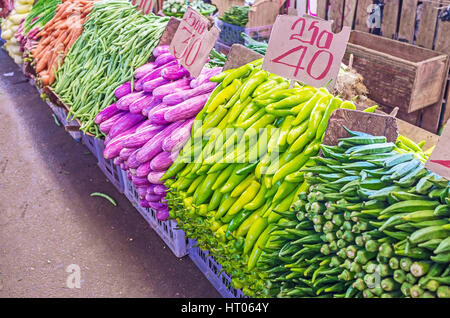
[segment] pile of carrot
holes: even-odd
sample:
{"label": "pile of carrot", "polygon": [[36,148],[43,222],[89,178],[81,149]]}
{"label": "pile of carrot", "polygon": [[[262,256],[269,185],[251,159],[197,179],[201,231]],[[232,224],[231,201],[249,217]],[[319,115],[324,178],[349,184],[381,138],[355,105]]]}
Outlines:
{"label": "pile of carrot", "polygon": [[37,46],[31,51],[35,62],[36,73],[38,73],[44,86],[53,84],[55,78],[55,72],[62,63],[65,55],[81,34],[83,30],[83,24],[93,5],[94,0],[64,0],[57,7],[55,16],[45,25],[43,29],[37,36],[41,38]]}

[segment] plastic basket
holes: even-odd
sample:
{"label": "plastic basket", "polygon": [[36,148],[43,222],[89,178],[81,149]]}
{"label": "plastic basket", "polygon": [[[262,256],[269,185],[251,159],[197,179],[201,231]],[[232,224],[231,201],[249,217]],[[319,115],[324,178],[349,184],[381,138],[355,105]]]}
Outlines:
{"label": "plastic basket", "polygon": [[122,178],[124,181],[124,194],[143,217],[161,238],[174,254],[175,256],[180,258],[188,254],[188,243],[184,231],[178,229],[177,222],[173,220],[161,221],[156,218],[156,211],[150,208],[145,208],[140,205],[139,201],[140,201],[137,190],[134,184],[129,180],[125,171],[121,170]]}
{"label": "plastic basket", "polygon": [[[65,127],[70,126],[78,126],[78,123],[70,117],[71,118],[67,119],[68,113],[64,108],[60,107],[59,107],[55,105],[49,101],[47,101],[47,103],[52,110],[53,112],[56,116],[61,125]],[[74,139],[77,141],[81,141],[82,135],[83,134],[79,131],[68,131],[68,132],[72,137]]]}
{"label": "plastic basket", "polygon": [[222,271],[222,266],[210,255],[208,251],[204,251],[196,246],[197,242],[196,240],[189,239],[189,256],[194,263],[221,295],[222,297],[227,298],[246,298],[241,290],[237,290],[231,287],[231,277],[226,273]]}
{"label": "plastic basket", "polygon": [[243,45],[247,44],[243,37],[242,38],[241,33],[245,33],[253,39],[257,41],[268,41],[273,25],[269,25],[249,28],[243,27],[238,26],[226,23],[217,18],[215,21],[216,26],[221,30],[219,37],[219,41],[224,44],[230,46],[235,43],[241,44]]}
{"label": "plastic basket", "polygon": [[105,149],[104,142],[105,141],[95,138],[96,151],[98,162],[99,167],[108,179],[116,188],[120,193],[124,193],[124,181],[122,175],[122,171],[119,167],[114,164],[112,159],[108,160],[103,157],[104,147]]}
{"label": "plastic basket", "polygon": [[81,141],[98,160],[97,146],[96,145],[97,142],[95,137],[84,134],[82,134]]}

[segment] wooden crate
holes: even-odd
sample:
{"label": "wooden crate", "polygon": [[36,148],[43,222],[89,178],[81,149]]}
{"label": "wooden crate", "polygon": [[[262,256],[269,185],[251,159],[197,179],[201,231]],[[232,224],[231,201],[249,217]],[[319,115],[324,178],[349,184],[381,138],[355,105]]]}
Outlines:
{"label": "wooden crate", "polygon": [[433,104],[440,100],[442,85],[447,73],[448,56],[431,50],[367,33],[353,30],[351,34],[343,62],[348,62],[350,54],[353,54],[353,66],[364,78],[365,84],[369,89],[369,97],[379,103],[391,107],[399,107],[401,112],[411,113]]}

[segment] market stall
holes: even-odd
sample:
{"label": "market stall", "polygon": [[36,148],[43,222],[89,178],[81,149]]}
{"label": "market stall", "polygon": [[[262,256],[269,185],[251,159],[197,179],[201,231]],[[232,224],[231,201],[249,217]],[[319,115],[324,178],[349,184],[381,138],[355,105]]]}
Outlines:
{"label": "market stall", "polygon": [[[302,17],[290,12],[292,34],[281,34],[281,17],[286,16],[282,1],[256,1],[251,7],[215,1],[216,7],[197,1],[187,3],[167,0],[162,3],[162,14],[143,14],[138,5],[126,0],[95,1],[83,0],[41,1],[20,10],[16,6],[1,27],[7,50],[17,47],[12,56],[25,72],[58,117],[63,127],[94,154],[101,169],[118,190],[126,196],[177,257],[189,256],[224,297],[450,298],[450,185],[445,168],[448,161],[441,151],[448,141],[431,132],[416,126],[397,114],[421,112],[440,103],[448,71],[448,55],[384,39],[376,43],[369,34],[352,31],[345,43],[334,37],[328,22],[308,16]],[[268,24],[270,28],[265,40],[247,31]],[[389,71],[377,71],[362,60],[392,65]],[[286,49],[283,37],[311,45]],[[229,37],[226,24],[237,26],[238,39]],[[221,53],[212,48],[225,39],[229,47]],[[324,51],[334,58],[313,64]],[[296,52],[303,52],[299,61],[284,60]],[[312,39],[305,41],[303,32],[315,29]],[[296,70],[286,75],[276,63]],[[214,23],[207,17],[215,12],[217,6],[218,14]],[[97,193],[114,204],[114,200],[105,194]],[[374,105],[381,99],[387,108]],[[261,18],[256,11],[270,13]],[[296,32],[300,20],[304,28]]]}

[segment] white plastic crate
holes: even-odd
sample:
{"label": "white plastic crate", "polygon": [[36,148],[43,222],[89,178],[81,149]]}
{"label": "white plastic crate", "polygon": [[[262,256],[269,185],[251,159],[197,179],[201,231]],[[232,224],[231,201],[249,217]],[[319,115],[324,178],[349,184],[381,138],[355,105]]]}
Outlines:
{"label": "white plastic crate", "polygon": [[196,246],[197,242],[198,241],[189,239],[189,256],[194,263],[221,295],[222,297],[227,298],[243,298],[245,297],[242,291],[234,289],[231,285],[231,277],[226,273],[222,271],[222,266],[210,255],[208,251],[204,251]]}
{"label": "white plastic crate", "polygon": [[95,138],[96,151],[98,162],[99,167],[108,179],[116,188],[120,193],[124,193],[124,181],[122,177],[122,171],[119,167],[114,164],[112,159],[108,160],[103,157],[104,147],[104,141],[97,138]]}
{"label": "white plastic crate", "polygon": [[124,181],[124,194],[143,217],[161,238],[174,254],[176,256],[180,258],[188,254],[188,243],[184,231],[178,229],[176,221],[173,220],[161,221],[156,218],[156,211],[150,208],[145,208],[140,205],[140,201],[137,190],[134,184],[129,180],[125,171],[121,170],[122,178]]}

